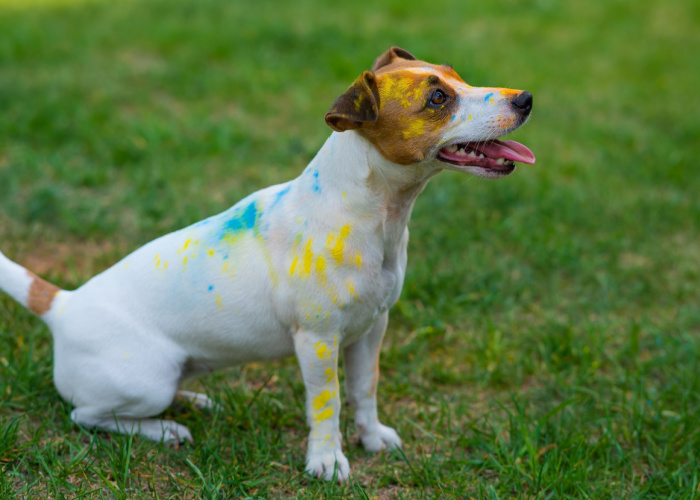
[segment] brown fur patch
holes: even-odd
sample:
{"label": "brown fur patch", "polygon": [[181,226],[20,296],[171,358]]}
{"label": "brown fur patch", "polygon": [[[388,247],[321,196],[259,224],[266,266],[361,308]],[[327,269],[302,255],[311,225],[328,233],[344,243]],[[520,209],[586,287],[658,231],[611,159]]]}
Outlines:
{"label": "brown fur patch", "polygon": [[[383,67],[376,76],[379,96],[379,113],[376,121],[365,123],[360,129],[360,133],[369,139],[383,156],[394,163],[406,165],[423,161],[428,151],[435,146],[442,135],[444,127],[448,122],[457,103],[455,90],[440,77],[443,68],[422,62],[399,59],[402,66],[412,66],[416,63],[424,67],[429,66],[436,71],[428,75],[398,69],[388,72],[384,70],[396,63]],[[434,89],[441,89],[449,98],[444,105],[436,108],[427,106]]]}
{"label": "brown fur patch", "polygon": [[27,307],[34,313],[40,316],[50,310],[54,298],[56,294],[61,289],[56,286],[40,278],[28,270],[27,272],[33,279],[29,291],[27,301]]}

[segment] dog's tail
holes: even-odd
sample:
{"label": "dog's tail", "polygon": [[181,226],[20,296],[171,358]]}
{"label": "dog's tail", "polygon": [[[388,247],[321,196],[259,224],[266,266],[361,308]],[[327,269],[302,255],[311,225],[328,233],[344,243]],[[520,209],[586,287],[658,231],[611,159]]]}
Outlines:
{"label": "dog's tail", "polygon": [[18,302],[38,316],[42,317],[51,310],[55,297],[62,290],[58,287],[40,278],[30,271],[18,264],[13,262],[0,252],[0,289],[4,291],[12,297]]}

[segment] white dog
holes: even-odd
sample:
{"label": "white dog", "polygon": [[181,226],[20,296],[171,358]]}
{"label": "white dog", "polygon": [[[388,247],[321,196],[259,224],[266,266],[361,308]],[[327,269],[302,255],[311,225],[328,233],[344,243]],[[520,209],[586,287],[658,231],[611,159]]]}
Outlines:
{"label": "white dog", "polygon": [[[375,451],[403,444],[396,432],[378,421],[376,396],[379,352],[390,308],[400,296],[407,262],[408,222],[415,199],[431,177],[445,168],[488,178],[505,177],[515,169],[514,162],[535,163],[531,150],[516,142],[495,140],[525,123],[532,106],[531,93],[499,88],[472,88],[450,67],[418,61],[407,51],[393,47],[377,59],[336,102],[324,118],[334,132],[298,179],[255,192],[224,212],[146,244],[75,291],[60,290],[0,254],[0,287],[43,319],[51,330],[55,344],[54,380],[60,395],[75,406],[70,417],[80,425],[123,433],[137,433],[155,440],[192,440],[189,430],[176,422],[151,418],[170,406],[183,378],[246,362],[297,355],[306,389],[307,416],[310,427],[306,470],[315,477],[346,479],[351,471],[342,450],[339,426],[340,396],[337,368],[341,351],[345,365],[347,398],[354,409],[357,432],[366,450]],[[186,392],[185,396],[207,406],[206,396]]]}

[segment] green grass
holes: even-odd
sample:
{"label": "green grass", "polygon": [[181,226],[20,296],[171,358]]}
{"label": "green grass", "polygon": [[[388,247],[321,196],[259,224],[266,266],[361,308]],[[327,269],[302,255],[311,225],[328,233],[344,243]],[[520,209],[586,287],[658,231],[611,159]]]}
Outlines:
{"label": "green grass", "polygon": [[297,176],[330,132],[322,117],[334,100],[375,57],[395,43],[432,62],[450,62],[470,84],[528,89],[536,96],[532,120],[512,137],[530,146],[539,160],[505,180],[490,183],[449,172],[436,177],[417,202],[410,226],[409,270],[400,303],[394,308],[382,353],[381,418],[397,429],[406,442],[405,454],[370,455],[358,447],[346,411],[341,421],[353,474],[347,485],[325,484],[302,475],[306,436],[301,378],[294,360],[243,366],[192,383],[221,402],[221,409],[207,414],[190,407],[167,411],[191,429],[196,443],[173,449],[137,438],[88,432],[69,421],[70,408],[53,388],[50,334],[42,323],[3,295],[0,301],[0,496],[23,498],[153,498],[308,497],[403,498],[699,498],[700,488],[700,177],[695,163],[700,155],[700,4],[692,1],[524,2],[407,1],[352,3],[187,0],[109,1],[1,0],[0,17],[0,248],[63,287],[73,288],[152,238],[221,211],[252,191]]}

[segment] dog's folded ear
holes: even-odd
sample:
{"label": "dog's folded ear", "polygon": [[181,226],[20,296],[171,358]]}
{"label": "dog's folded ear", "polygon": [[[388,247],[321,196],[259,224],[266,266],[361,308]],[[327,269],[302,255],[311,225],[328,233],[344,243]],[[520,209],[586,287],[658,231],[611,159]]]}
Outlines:
{"label": "dog's folded ear", "polygon": [[405,50],[401,48],[393,46],[384,53],[377,58],[374,63],[371,69],[373,73],[374,72],[381,68],[390,64],[397,59],[412,60],[417,60],[412,54]]}
{"label": "dog's folded ear", "polygon": [[376,81],[373,73],[369,71],[364,71],[347,91],[338,98],[325,117],[326,122],[333,130],[341,132],[362,127],[366,122],[373,122],[377,120],[379,108],[379,95]]}

